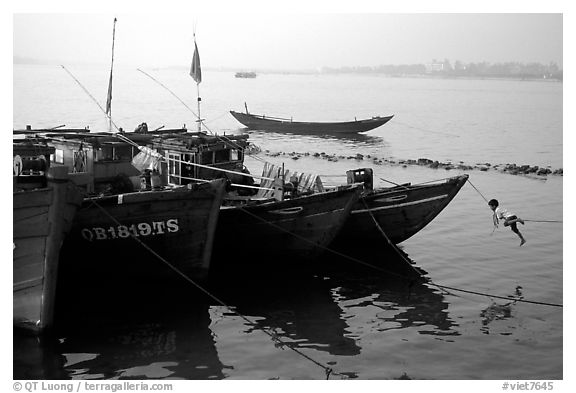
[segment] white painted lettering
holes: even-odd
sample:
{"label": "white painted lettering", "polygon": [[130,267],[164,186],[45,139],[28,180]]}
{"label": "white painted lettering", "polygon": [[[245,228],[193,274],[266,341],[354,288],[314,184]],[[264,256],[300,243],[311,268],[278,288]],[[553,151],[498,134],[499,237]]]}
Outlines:
{"label": "white painted lettering", "polygon": [[162,234],[166,233],[164,231],[166,224],[166,223],[161,221],[159,222],[153,222],[153,227],[155,230],[155,234]]}
{"label": "white painted lettering", "polygon": [[93,236],[94,238],[93,232],[88,229],[84,228],[81,230],[81,234],[84,239],[91,242],[92,240],[93,242]]}
{"label": "white painted lettering", "polygon": [[94,227],[93,230],[97,240],[102,240],[107,239],[107,236],[104,228]]}
{"label": "white painted lettering", "polygon": [[167,226],[168,232],[177,232],[179,229],[178,223],[178,219],[169,219],[167,222]]}

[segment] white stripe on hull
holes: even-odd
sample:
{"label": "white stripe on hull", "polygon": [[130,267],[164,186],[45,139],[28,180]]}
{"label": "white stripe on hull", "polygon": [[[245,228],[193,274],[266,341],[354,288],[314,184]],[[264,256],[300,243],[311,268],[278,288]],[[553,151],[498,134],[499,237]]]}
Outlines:
{"label": "white stripe on hull", "polygon": [[407,206],[420,204],[446,198],[448,197],[448,194],[445,194],[434,197],[400,204],[396,204],[388,206],[384,206],[375,208],[356,210],[351,211],[351,214],[355,214],[371,212],[388,209],[393,209],[402,207]]}
{"label": "white stripe on hull", "polygon": [[329,211],[312,214],[304,215],[306,216],[292,217],[280,220],[274,220],[270,222],[272,222],[276,224],[281,223],[283,223],[300,219],[316,217],[326,215],[331,215],[335,213],[339,213],[344,211],[344,209],[338,209],[334,210]]}

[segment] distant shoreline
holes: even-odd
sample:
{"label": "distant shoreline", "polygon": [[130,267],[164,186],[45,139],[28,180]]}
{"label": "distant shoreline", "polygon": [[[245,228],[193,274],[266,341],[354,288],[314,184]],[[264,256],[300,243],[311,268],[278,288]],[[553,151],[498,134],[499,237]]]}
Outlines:
{"label": "distant shoreline", "polygon": [[[499,76],[463,75],[425,74],[392,74],[380,72],[326,72],[315,70],[284,70],[262,69],[263,70],[254,69],[255,74],[304,75],[331,76],[369,76],[393,78],[435,79],[459,80],[502,80],[525,81],[539,81],[563,83],[563,78],[543,77],[533,77],[509,76],[505,75]],[[60,66],[60,63],[49,61],[44,62],[30,60],[14,59],[13,65],[26,66]],[[229,67],[204,67],[205,72],[206,71],[236,73],[238,69]],[[187,69],[187,67],[181,66],[152,66],[144,68],[150,68],[154,70]],[[75,65],[90,66],[103,66],[106,64],[86,63],[75,63]],[[124,65],[127,66],[133,67],[133,65]]]}

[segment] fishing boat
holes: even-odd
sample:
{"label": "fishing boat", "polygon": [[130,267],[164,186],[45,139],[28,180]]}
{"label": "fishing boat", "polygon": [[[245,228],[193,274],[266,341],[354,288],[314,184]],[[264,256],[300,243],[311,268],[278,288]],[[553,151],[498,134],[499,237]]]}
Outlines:
{"label": "fishing boat", "polygon": [[[144,143],[155,152],[165,158],[159,173],[161,182],[175,186],[217,178],[225,178],[228,182],[228,192],[224,198],[217,226],[214,249],[219,261],[221,256],[228,254],[242,255],[243,250],[247,250],[247,245],[257,241],[259,252],[257,256],[249,252],[250,260],[257,260],[259,255],[267,258],[274,252],[277,259],[284,256],[301,260],[310,260],[321,253],[335,237],[344,224],[352,206],[359,197],[360,189],[358,185],[346,185],[330,192],[297,196],[280,180],[275,183],[270,177],[252,175],[243,164],[245,150],[248,145],[248,135],[212,136],[202,133],[186,133],[155,135],[134,133],[125,135],[132,140]],[[254,185],[254,177],[268,182],[259,186]]]}
{"label": "fishing boat", "polygon": [[79,270],[103,273],[124,274],[147,279],[170,275],[175,278],[174,269],[191,279],[202,279],[207,276],[210,266],[213,240],[226,183],[222,178],[201,184],[190,184],[179,186],[162,186],[156,180],[155,171],[135,167],[132,163],[133,158],[139,151],[137,146],[108,133],[59,133],[54,132],[43,135],[53,148],[52,165],[60,165],[72,168],[70,175],[73,181],[83,192],[83,200],[62,249],[62,271],[65,276]]}
{"label": "fishing boat", "polygon": [[14,170],[13,177],[13,316],[14,326],[36,333],[41,333],[53,326],[60,251],[64,239],[71,227],[74,216],[81,201],[80,191],[70,182],[67,167],[50,167],[50,158],[55,149],[37,141],[21,141],[13,143]]}
{"label": "fishing boat", "polygon": [[364,190],[360,199],[352,208],[350,215],[337,239],[351,244],[366,243],[381,241],[383,236],[389,239],[394,245],[400,243],[412,237],[427,225],[451,202],[468,179],[468,175],[454,176],[438,182],[421,184],[412,184],[408,183],[391,187],[373,189],[373,172],[370,167],[347,171],[348,184],[360,183],[364,184]]}
{"label": "fishing boat", "polygon": [[[307,195],[282,201],[269,201],[261,203],[251,201],[243,205],[223,206],[217,231],[215,251],[216,255],[238,254],[240,250],[246,250],[245,254],[252,257],[243,263],[269,261],[271,257],[276,260],[290,259],[295,264],[312,260],[324,252],[340,231],[349,215],[352,207],[357,201],[361,190],[356,187],[346,187],[328,192]],[[249,251],[252,243],[256,252]],[[225,257],[218,258],[219,262]]]}
{"label": "fishing boat", "polygon": [[263,115],[251,114],[246,109],[246,113],[230,111],[231,115],[248,129],[277,132],[283,132],[299,134],[322,134],[326,135],[335,134],[350,134],[369,131],[383,125],[392,119],[394,115],[382,117],[379,116],[368,119],[357,120],[344,122],[309,122],[295,121],[291,118],[274,117]]}

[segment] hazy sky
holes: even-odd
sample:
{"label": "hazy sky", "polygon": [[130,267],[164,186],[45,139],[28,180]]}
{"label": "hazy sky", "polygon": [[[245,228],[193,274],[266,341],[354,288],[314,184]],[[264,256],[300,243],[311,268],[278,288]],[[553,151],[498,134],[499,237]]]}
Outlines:
{"label": "hazy sky", "polygon": [[191,9],[177,14],[96,14],[92,13],[78,14],[14,14],[13,56],[55,61],[64,64],[79,62],[108,63],[110,59],[113,19],[117,16],[115,54],[115,63],[141,67],[175,65],[189,65],[193,50],[193,33],[195,28],[202,67],[231,67],[241,69],[308,69],[321,67],[360,66],[375,66],[383,64],[403,64],[426,63],[433,59],[469,62],[487,61],[492,63],[512,61],[562,64],[563,14],[490,14],[484,13],[452,14],[320,13],[251,13],[231,14],[212,12],[195,14]]}

